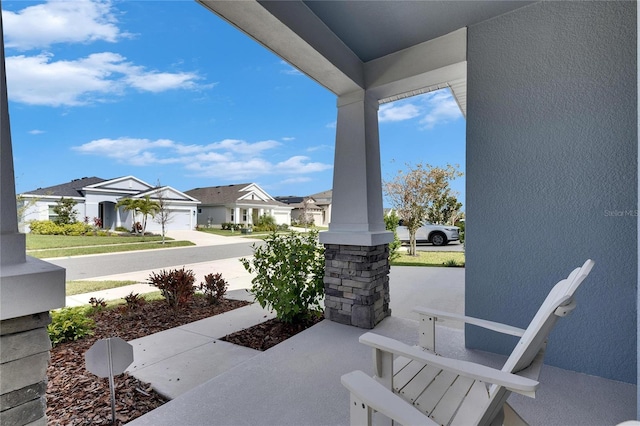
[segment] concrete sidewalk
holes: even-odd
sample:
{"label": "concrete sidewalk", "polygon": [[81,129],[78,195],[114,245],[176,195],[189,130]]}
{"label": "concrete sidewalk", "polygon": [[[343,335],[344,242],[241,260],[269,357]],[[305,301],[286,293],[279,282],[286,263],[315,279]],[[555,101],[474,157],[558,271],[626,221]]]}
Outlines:
{"label": "concrete sidewalk", "polygon": [[[182,394],[259,354],[259,351],[218,340],[226,335],[255,325],[275,317],[274,313],[261,308],[256,302],[243,307],[211,317],[130,341],[134,348],[134,361],[126,371],[146,383],[151,383],[156,391],[169,399],[173,399]],[[252,301],[253,297],[243,290],[230,291],[227,298]]]}
{"label": "concrete sidewalk", "polygon": [[[141,271],[91,278],[79,281],[100,281],[111,280],[122,281],[129,280],[138,282],[136,284],[100,291],[70,296],[66,297],[66,306],[76,306],[87,304],[91,297],[102,298],[105,300],[112,300],[122,298],[132,292],[142,294],[157,291],[157,288],[147,284],[148,278],[152,272],[158,273],[162,269],[150,269]],[[196,277],[196,283],[204,282],[204,276],[210,273],[221,273],[223,277],[229,283],[228,291],[250,288],[253,276],[246,271],[239,260],[241,258],[230,258],[206,262],[184,265],[185,269],[191,269],[194,273]]]}

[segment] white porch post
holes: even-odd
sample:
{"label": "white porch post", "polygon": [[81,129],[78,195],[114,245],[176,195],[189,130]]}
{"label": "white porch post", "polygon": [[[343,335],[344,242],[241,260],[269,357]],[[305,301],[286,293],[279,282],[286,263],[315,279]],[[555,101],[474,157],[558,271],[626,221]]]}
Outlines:
{"label": "white porch post", "polygon": [[235,207],[234,219],[233,223],[237,224],[240,223],[240,218],[241,210],[239,207]]}
{"label": "white porch post", "polygon": [[0,371],[0,424],[23,425],[27,424],[46,425],[46,370],[49,363],[51,345],[46,328],[50,321],[49,310],[65,306],[65,269],[25,255],[25,235],[18,233],[17,212],[10,126],[6,83],[4,47],[2,35],[2,21],[0,16],[0,38],[2,42],[0,64],[0,158]]}
{"label": "white porch post", "polygon": [[393,233],[386,230],[383,218],[382,189],[378,125],[378,100],[363,90],[339,98],[334,168],[332,210],[329,231],[320,233],[320,240],[325,246],[325,317],[333,321],[370,329],[391,313],[389,306],[389,280],[388,245],[393,239]]}
{"label": "white porch post", "polygon": [[333,244],[372,245],[385,244],[393,241],[393,234],[385,230],[383,214],[380,156],[378,126],[378,100],[367,95],[365,90],[338,98],[338,114],[335,152],[331,219],[328,232],[321,233],[321,242]]}

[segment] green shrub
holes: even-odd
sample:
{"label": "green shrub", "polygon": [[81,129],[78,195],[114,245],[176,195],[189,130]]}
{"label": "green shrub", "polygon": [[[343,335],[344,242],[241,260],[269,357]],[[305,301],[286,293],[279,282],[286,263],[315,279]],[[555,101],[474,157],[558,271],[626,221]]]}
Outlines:
{"label": "green shrub", "polygon": [[31,233],[35,234],[46,235],[62,235],[64,231],[62,226],[58,225],[53,222],[49,220],[41,221],[37,220],[33,220],[29,222]]}
{"label": "green shrub", "polygon": [[127,228],[122,226],[119,226],[114,229],[119,232],[124,232],[128,233],[129,232],[129,228],[128,230]]}
{"label": "green shrub", "polygon": [[98,231],[96,235],[102,237],[106,237],[110,235],[111,234],[107,231]]}
{"label": "green shrub", "polygon": [[258,218],[258,220],[253,227],[254,231],[264,231],[273,232],[277,230],[277,225],[274,217],[270,215],[264,214]]}
{"label": "green shrub", "polygon": [[289,225],[285,224],[280,224],[278,225],[277,226],[277,231],[285,231],[289,229]]}
{"label": "green shrub", "polygon": [[92,232],[93,231],[92,227],[87,224],[80,222],[74,222],[76,223],[62,225],[63,231],[63,235],[67,235],[78,236],[84,235],[88,232]]}
{"label": "green shrub", "polygon": [[212,305],[219,304],[222,300],[225,294],[228,287],[227,281],[223,279],[222,275],[219,273],[214,274],[212,273],[204,276],[205,282],[200,282],[199,288],[203,293],[208,303]]}
{"label": "green shrub", "polygon": [[323,282],[324,272],[324,247],[319,244],[317,230],[306,235],[297,233],[279,235],[274,233],[267,237],[264,245],[259,246],[253,245],[254,256],[252,260],[244,258],[240,260],[248,272],[258,274],[252,280],[252,286],[250,290],[262,307],[275,310],[277,318],[288,323],[297,322],[309,317],[312,312],[320,309],[319,303],[323,296],[324,286]]}
{"label": "green shrub", "polygon": [[87,224],[81,222],[77,222],[70,224],[57,224],[49,220],[41,221],[34,220],[30,222],[31,233],[43,235],[62,235],[81,236],[93,232],[92,227]]}
{"label": "green shrub", "polygon": [[389,261],[397,260],[400,256],[399,250],[402,245],[402,243],[397,234],[397,228],[399,224],[399,218],[395,210],[393,210],[384,216],[385,226],[386,230],[393,231],[394,235],[394,239],[389,245]]}
{"label": "green shrub", "polygon": [[158,288],[168,304],[175,309],[181,308],[190,300],[194,293],[195,289],[193,285],[195,281],[195,276],[192,270],[186,270],[184,268],[166,271],[162,269],[159,274],[152,272],[149,278],[149,284]]}
{"label": "green shrub", "polygon": [[84,307],[74,307],[70,308],[64,308],[51,312],[52,322],[47,326],[48,333],[53,345],[69,341],[74,341],[89,335],[93,335],[93,330],[95,323],[88,315],[88,310]]}

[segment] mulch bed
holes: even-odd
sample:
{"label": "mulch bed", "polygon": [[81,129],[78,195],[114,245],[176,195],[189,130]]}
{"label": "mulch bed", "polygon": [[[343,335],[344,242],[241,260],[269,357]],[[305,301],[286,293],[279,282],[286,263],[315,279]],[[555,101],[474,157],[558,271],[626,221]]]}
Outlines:
{"label": "mulch bed", "polygon": [[323,315],[315,316],[294,324],[283,323],[277,319],[272,319],[254,326],[225,336],[221,340],[262,351],[264,351],[274,346],[323,320]]}
{"label": "mulch bed", "polygon": [[[48,425],[64,425],[111,424],[111,405],[108,378],[99,378],[86,370],[84,356],[86,352],[97,340],[116,336],[128,341],[205,318],[247,305],[249,302],[225,299],[218,305],[210,306],[201,298],[194,298],[185,309],[176,312],[163,301],[148,302],[133,313],[124,313],[115,309],[103,309],[92,316],[96,323],[94,335],[77,341],[58,344],[51,351],[51,362],[48,369],[47,408]],[[116,398],[116,424],[122,425],[168,402],[153,390],[149,385],[125,373],[114,378]],[[317,317],[303,324],[295,325],[281,323],[275,319],[227,336],[222,340],[260,350],[266,350],[320,321],[323,317]]]}

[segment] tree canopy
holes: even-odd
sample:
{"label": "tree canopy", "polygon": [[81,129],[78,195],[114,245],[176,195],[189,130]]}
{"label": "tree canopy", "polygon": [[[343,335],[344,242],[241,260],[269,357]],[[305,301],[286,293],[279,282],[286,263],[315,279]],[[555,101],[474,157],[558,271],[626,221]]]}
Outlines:
{"label": "tree canopy", "polygon": [[148,195],[143,198],[127,198],[119,200],[115,208],[124,207],[125,210],[133,212],[134,229],[137,234],[138,232],[138,227],[135,220],[138,213],[142,215],[141,229],[143,236],[145,232],[147,221],[147,216],[154,216],[160,208],[159,203],[151,199]]}
{"label": "tree canopy", "polygon": [[451,181],[463,175],[458,169],[459,165],[454,166],[449,164],[445,167],[435,167],[428,164],[419,163],[414,166],[407,164],[407,171],[400,170],[393,180],[384,182],[383,189],[388,199],[403,221],[403,225],[408,228],[410,241],[409,254],[416,255],[416,242],[415,237],[417,229],[427,220],[436,223],[446,223],[462,205],[457,200],[449,185]]}

